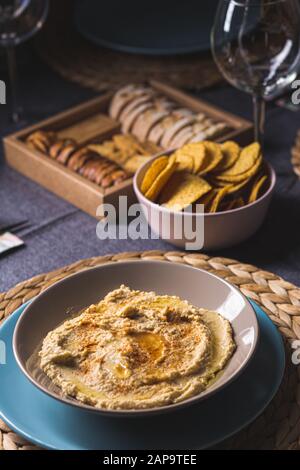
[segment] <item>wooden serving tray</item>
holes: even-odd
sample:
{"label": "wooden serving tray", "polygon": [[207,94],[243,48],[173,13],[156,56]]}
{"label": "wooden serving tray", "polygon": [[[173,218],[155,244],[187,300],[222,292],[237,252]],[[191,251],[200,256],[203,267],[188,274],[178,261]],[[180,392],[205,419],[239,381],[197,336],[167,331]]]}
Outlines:
{"label": "wooden serving tray", "polygon": [[[104,203],[110,203],[117,207],[119,195],[124,195],[128,196],[128,205],[135,200],[131,178],[111,188],[103,189],[96,184],[89,181],[85,178],[38,151],[31,148],[25,143],[26,137],[34,131],[42,129],[55,131],[59,137],[75,138],[80,145],[95,140],[100,141],[109,138],[116,133],[120,133],[120,124],[108,116],[108,108],[113,93],[107,93],[72,108],[8,136],[4,138],[4,146],[7,163],[16,170],[93,216],[96,217],[97,208]],[[186,107],[198,112],[204,112],[211,118],[227,123],[233,130],[222,136],[221,141],[231,139],[243,144],[247,143],[252,140],[253,127],[252,123],[230,113],[224,111],[206,102],[193,97],[168,85],[155,81],[150,81],[149,84],[158,91]]]}

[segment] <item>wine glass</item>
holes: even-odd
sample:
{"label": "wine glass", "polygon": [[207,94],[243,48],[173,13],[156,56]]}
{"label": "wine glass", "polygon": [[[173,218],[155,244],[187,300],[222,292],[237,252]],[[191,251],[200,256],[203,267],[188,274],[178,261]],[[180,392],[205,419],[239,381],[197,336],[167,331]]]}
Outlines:
{"label": "wine glass", "polygon": [[48,0],[0,0],[0,46],[5,47],[7,55],[9,77],[10,81],[12,106],[12,118],[14,122],[18,122],[20,118],[20,109],[18,105],[17,92],[17,73],[15,55],[15,46],[23,42],[28,39],[40,29],[44,23],[48,13]]}
{"label": "wine glass", "polygon": [[265,105],[265,99],[273,96],[293,81],[296,77],[299,66],[300,48],[300,10],[298,0],[220,0],[219,2],[211,37],[212,50],[215,61],[225,78],[236,87],[252,94],[254,109],[254,139],[263,144]]}

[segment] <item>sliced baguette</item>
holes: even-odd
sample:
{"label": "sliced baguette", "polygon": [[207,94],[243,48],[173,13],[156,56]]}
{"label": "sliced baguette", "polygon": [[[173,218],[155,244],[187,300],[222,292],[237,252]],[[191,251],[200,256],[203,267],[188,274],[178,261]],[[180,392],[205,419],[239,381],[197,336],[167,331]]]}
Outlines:
{"label": "sliced baguette", "polygon": [[182,129],[176,136],[172,141],[172,143],[170,146],[170,148],[178,148],[184,145],[193,135],[193,131],[192,126],[188,126],[188,127]]}
{"label": "sliced baguette", "polygon": [[182,129],[187,127],[194,123],[196,119],[192,116],[186,116],[188,117],[183,117],[177,121],[166,130],[161,140],[161,144],[163,148],[168,148],[172,141],[175,137]]}
{"label": "sliced baguette", "polygon": [[135,121],[139,116],[139,115],[152,107],[151,101],[140,105],[129,113],[124,121],[123,120],[122,127],[122,132],[126,134],[131,132],[132,126],[134,125]]}
{"label": "sliced baguette", "polygon": [[153,89],[141,86],[133,85],[129,85],[124,87],[117,92],[112,99],[109,110],[109,115],[114,119],[118,120],[121,113],[126,106],[132,101],[136,98],[142,95],[147,94],[151,95],[155,92]]}
{"label": "sliced baguette", "polygon": [[169,114],[165,111],[158,111],[152,108],[145,112],[140,115],[136,121],[132,129],[132,134],[136,136],[141,142],[145,142],[150,131],[153,127],[155,125],[164,119]]}
{"label": "sliced baguette", "polygon": [[122,123],[131,112],[135,109],[142,104],[149,102],[150,102],[151,98],[148,93],[135,98],[131,101],[125,106],[120,114],[118,120]]}
{"label": "sliced baguette", "polygon": [[152,128],[148,136],[148,140],[155,143],[155,144],[160,145],[161,139],[163,136],[167,128],[171,126],[176,122],[176,118],[172,115],[167,115],[165,118]]}

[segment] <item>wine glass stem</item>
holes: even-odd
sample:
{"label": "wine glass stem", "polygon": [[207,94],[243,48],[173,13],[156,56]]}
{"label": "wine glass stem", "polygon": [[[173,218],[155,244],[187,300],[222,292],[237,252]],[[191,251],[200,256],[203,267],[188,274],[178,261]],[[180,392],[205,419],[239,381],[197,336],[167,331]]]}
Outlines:
{"label": "wine glass stem", "polygon": [[262,147],[263,147],[264,141],[264,137],[265,115],[265,103],[264,99],[260,96],[255,94],[253,97],[254,122],[254,137],[255,141],[259,142],[261,146]]}
{"label": "wine glass stem", "polygon": [[11,93],[12,107],[11,105],[12,113],[12,119],[15,123],[19,122],[20,117],[19,114],[17,94],[18,83],[17,82],[17,70],[16,63],[15,50],[14,46],[7,46],[6,49],[7,54],[8,70],[10,83]]}

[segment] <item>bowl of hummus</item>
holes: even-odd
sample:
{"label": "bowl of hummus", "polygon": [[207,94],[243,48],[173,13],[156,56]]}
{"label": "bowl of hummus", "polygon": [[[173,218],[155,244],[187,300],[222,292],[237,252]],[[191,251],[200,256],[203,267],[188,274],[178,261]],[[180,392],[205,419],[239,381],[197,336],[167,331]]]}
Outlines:
{"label": "bowl of hummus", "polygon": [[117,415],[142,415],[173,410],[208,398],[218,392],[241,373],[254,354],[258,338],[258,326],[254,310],[246,298],[234,287],[218,277],[201,270],[186,265],[155,261],[134,261],[107,264],[75,274],[52,286],[41,294],[25,309],[16,326],[13,342],[14,354],[21,369],[36,386],[58,400],[99,413]]}

